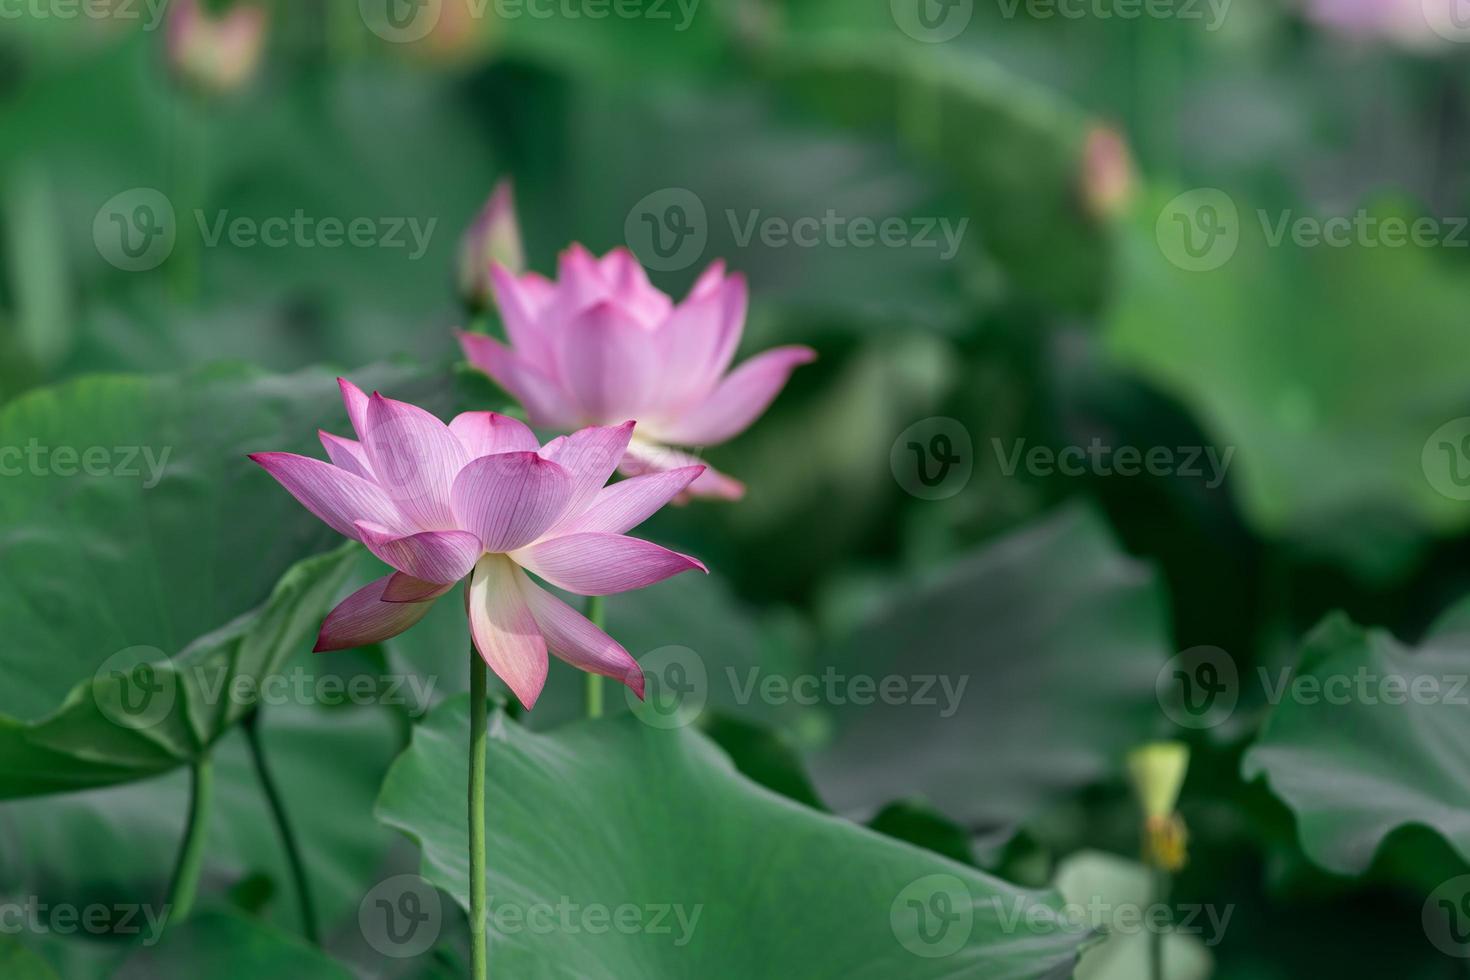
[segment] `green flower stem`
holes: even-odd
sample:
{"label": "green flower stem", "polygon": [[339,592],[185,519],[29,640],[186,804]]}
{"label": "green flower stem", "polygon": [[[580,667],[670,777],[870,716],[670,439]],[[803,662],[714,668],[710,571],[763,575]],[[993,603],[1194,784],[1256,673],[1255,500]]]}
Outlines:
{"label": "green flower stem", "polygon": [[470,758],[468,800],[470,855],[470,922],[472,945],[472,980],[488,980],[485,815],[485,767],[487,748],[487,667],[471,643],[470,652]]}
{"label": "green flower stem", "polygon": [[198,759],[192,767],[191,801],[185,833],[175,865],[169,890],[166,918],[169,925],[184,921],[190,913],[196,897],[203,857],[208,817],[211,804],[213,781],[212,760],[206,755]]}
{"label": "green flower stem", "polygon": [[[603,715],[603,677],[589,672],[586,676],[586,716],[595,720]],[[601,630],[604,625],[604,596],[593,596],[588,598],[587,609],[587,618]]]}
{"label": "green flower stem", "polygon": [[289,866],[302,916],[304,935],[314,945],[320,945],[320,938],[315,908],[300,849],[284,805],[284,799],[268,767],[259,731],[259,708],[245,717],[244,728],[257,778],[267,799]]}
{"label": "green flower stem", "polygon": [[[1150,932],[1150,952],[1149,959],[1151,980],[1164,980],[1164,942],[1167,931],[1160,929]],[[1154,901],[1158,904],[1168,903],[1172,884],[1170,871],[1156,867],[1153,871],[1154,885]]]}

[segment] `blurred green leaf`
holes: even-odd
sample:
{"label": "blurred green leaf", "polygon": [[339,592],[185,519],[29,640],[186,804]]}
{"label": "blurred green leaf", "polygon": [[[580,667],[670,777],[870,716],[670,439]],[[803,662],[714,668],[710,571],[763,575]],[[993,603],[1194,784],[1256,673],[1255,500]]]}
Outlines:
{"label": "blurred green leaf", "polygon": [[[1260,734],[1241,762],[1243,779],[1264,778],[1271,791],[1295,812],[1300,843],[1312,861],[1340,875],[1359,875],[1368,870],[1391,833],[1415,823],[1435,830],[1463,858],[1470,861],[1470,716],[1466,710],[1470,652],[1463,629],[1464,605],[1447,613],[1442,631],[1433,628],[1419,648],[1409,648],[1383,631],[1361,628],[1339,613],[1329,617],[1305,638],[1295,669],[1261,676],[1275,705]],[[1424,870],[1431,878],[1443,867]]]}
{"label": "blurred green leaf", "polygon": [[[310,450],[317,426],[345,429],[338,388],[326,371],[279,378],[239,367],[217,367],[158,378],[95,377],[29,394],[0,410],[0,443],[10,470],[0,502],[0,605],[10,638],[2,658],[8,679],[0,695],[0,796],[15,796],[102,785],[161,772],[196,756],[249,708],[228,694],[237,677],[257,682],[309,642],[354,556],[351,548],[302,562],[331,543],[333,534],[245,457],[250,450]],[[370,371],[362,380],[404,393],[421,372],[399,368]]]}
{"label": "blurred green leaf", "polygon": [[813,672],[837,679],[828,706],[838,733],[811,761],[817,789],[837,812],[873,809],[890,801],[918,795],[964,825],[1023,821],[1045,803],[1116,773],[1124,750],[1149,736],[1160,718],[1154,682],[1170,651],[1164,593],[1150,570],[1119,551],[1101,520],[1089,510],[1065,509],[977,551],[929,582],[891,595],[885,607],[849,638],[824,653]]}

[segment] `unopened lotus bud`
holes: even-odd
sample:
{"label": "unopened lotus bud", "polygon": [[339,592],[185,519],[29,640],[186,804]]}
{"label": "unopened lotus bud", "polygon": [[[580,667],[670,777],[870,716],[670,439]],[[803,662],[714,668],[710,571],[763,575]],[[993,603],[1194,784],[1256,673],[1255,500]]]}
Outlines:
{"label": "unopened lotus bud", "polygon": [[187,83],[212,92],[227,92],[239,89],[255,75],[263,52],[268,18],[264,8],[247,4],[237,4],[221,15],[213,15],[203,7],[202,0],[172,0],[168,9],[166,48],[170,68]]}
{"label": "unopened lotus bud", "polygon": [[1189,765],[1189,747],[1180,742],[1157,742],[1141,746],[1130,753],[1127,760],[1129,775],[1145,818],[1144,827],[1143,856],[1146,863],[1168,871],[1176,871],[1184,866],[1187,855],[1187,828],[1176,812],[1178,801]]}
{"label": "unopened lotus bud", "polygon": [[1087,211],[1097,218],[1107,218],[1118,214],[1126,207],[1132,197],[1135,181],[1132,157],[1125,140],[1117,130],[1104,125],[1096,125],[1088,133],[1084,141],[1082,171],[1082,198]]}
{"label": "unopened lotus bud", "polygon": [[506,178],[498,183],[486,204],[461,240],[459,251],[459,281],[461,296],[471,309],[480,310],[488,306],[492,295],[491,270],[496,263],[515,275],[524,271],[525,259],[515,208],[512,183]]}

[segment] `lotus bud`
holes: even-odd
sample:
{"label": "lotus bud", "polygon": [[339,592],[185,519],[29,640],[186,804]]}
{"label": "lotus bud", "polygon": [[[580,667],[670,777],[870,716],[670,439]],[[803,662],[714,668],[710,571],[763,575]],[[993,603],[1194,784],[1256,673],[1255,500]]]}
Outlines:
{"label": "lotus bud", "polygon": [[1082,171],[1082,198],[1087,211],[1095,217],[1104,218],[1115,216],[1125,209],[1133,195],[1135,180],[1132,157],[1124,137],[1116,130],[1108,126],[1098,124],[1089,131],[1084,141]]}
{"label": "lotus bud", "polygon": [[1189,750],[1187,745],[1177,742],[1159,742],[1141,746],[1128,755],[1127,766],[1136,795],[1144,814],[1143,843],[1143,859],[1148,865],[1174,873],[1183,867],[1187,858],[1187,828],[1175,809],[1188,770]]}
{"label": "lotus bud", "polygon": [[461,240],[459,250],[459,281],[461,296],[470,308],[477,311],[488,307],[492,296],[491,267],[497,264],[514,274],[523,273],[525,266],[524,252],[515,209],[512,182],[504,178],[496,186],[488,201]]}
{"label": "lotus bud", "polygon": [[237,4],[221,15],[213,15],[202,7],[202,0],[172,0],[167,15],[166,51],[170,68],[183,80],[204,90],[217,93],[238,90],[254,76],[263,53],[268,17],[265,8],[247,4]]}

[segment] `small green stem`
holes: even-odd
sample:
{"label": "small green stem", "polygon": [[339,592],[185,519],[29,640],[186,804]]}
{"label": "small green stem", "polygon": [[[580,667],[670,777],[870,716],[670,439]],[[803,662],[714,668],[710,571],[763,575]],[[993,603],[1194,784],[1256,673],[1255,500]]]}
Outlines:
{"label": "small green stem", "polygon": [[269,769],[259,731],[259,708],[245,717],[244,728],[256,774],[268,803],[288,862],[301,912],[304,935],[314,945],[320,945],[319,930],[307,875],[301,853],[284,805],[284,799]]}
{"label": "small green stem", "polygon": [[[1159,929],[1150,932],[1150,980],[1164,980],[1164,942],[1167,930]],[[1164,904],[1168,902],[1171,889],[1171,876],[1169,871],[1157,867],[1153,871],[1155,904]]]}
{"label": "small green stem", "polygon": [[471,643],[470,654],[470,759],[468,795],[468,810],[470,853],[470,924],[472,944],[472,980],[488,980],[485,813],[485,767],[487,748],[487,667]]}
{"label": "small green stem", "polygon": [[211,803],[213,776],[211,759],[206,755],[197,759],[192,768],[191,799],[185,835],[180,847],[170,885],[165,917],[169,925],[184,921],[188,917],[195,899],[202,865],[208,818]]}
{"label": "small green stem", "polygon": [[[603,714],[603,677],[589,672],[586,676],[586,716],[592,719],[600,718]],[[604,596],[590,596],[587,605],[587,618],[601,630],[604,625]]]}

